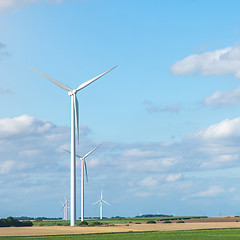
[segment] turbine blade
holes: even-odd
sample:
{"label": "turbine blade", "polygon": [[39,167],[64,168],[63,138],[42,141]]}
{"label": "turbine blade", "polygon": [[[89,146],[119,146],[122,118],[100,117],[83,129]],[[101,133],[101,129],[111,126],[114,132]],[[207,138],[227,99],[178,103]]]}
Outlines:
{"label": "turbine blade", "polygon": [[79,86],[76,90],[77,92],[84,88],[93,82],[98,79],[112,70],[118,66],[116,66],[99,75],[94,78],[91,79],[85,82],[80,85]]}
{"label": "turbine blade", "polygon": [[103,190],[101,190],[101,201],[103,198]]}
{"label": "turbine blade", "polygon": [[100,200],[96,202],[91,205],[94,205],[100,202]]}
{"label": "turbine blade", "polygon": [[82,159],[82,156],[78,155],[80,154],[75,154],[76,156],[77,157],[81,159]]}
{"label": "turbine blade", "polygon": [[101,144],[99,144],[99,145],[86,154],[84,157],[85,159],[87,157],[98,148]]}
{"label": "turbine blade", "polygon": [[88,182],[88,178],[87,167],[85,159],[83,159],[84,163],[85,174],[87,182]]}
{"label": "turbine blade", "polygon": [[[66,152],[70,153],[72,152],[64,148],[61,149],[64,150]],[[76,157],[81,158],[82,158],[79,154],[75,154]]]}
{"label": "turbine blade", "polygon": [[110,206],[112,206],[110,204],[103,200],[102,200],[104,203]]}
{"label": "turbine blade", "polygon": [[82,156],[78,155],[80,154],[75,154],[76,156],[77,157],[81,159],[82,159]]}
{"label": "turbine blade", "polygon": [[[66,149],[62,148],[62,150],[66,151],[66,152],[70,153],[72,152]],[[75,155],[75,156],[81,159],[82,157],[80,155],[76,154]]]}
{"label": "turbine blade", "polygon": [[66,152],[70,153],[72,152],[66,149],[62,148],[62,150],[66,151]]}
{"label": "turbine blade", "polygon": [[50,77],[36,70],[29,66],[26,67],[28,67],[39,74],[43,76],[55,84],[63,89],[68,91],[72,91],[73,90],[69,87],[65,85]]}
{"label": "turbine blade", "polygon": [[78,145],[79,143],[79,118],[78,105],[78,101],[76,95],[76,94],[73,95],[74,99],[74,110],[75,114],[76,126],[77,135]]}
{"label": "turbine blade", "polygon": [[61,213],[65,208],[65,205],[67,204],[63,204],[61,201],[62,205]]}

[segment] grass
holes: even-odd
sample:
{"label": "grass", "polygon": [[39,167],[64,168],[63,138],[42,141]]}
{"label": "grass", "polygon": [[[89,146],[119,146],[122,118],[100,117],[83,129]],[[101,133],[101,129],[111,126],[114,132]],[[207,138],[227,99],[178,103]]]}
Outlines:
{"label": "grass", "polygon": [[[193,218],[205,218],[203,217],[196,217],[190,216],[192,217],[188,217],[184,216],[186,217],[159,217],[139,218],[123,218],[103,219],[85,219],[88,223],[90,225],[94,222],[99,222],[103,225],[107,225],[130,223],[130,222],[135,223],[141,223],[151,221],[162,221],[181,220]],[[33,226],[68,226],[70,225],[70,221],[59,220],[57,221],[39,221],[33,222]],[[77,220],[77,225],[82,221],[78,220]]]}
{"label": "grass", "polygon": [[215,240],[235,240],[240,239],[240,229],[216,229],[214,230],[198,230],[182,231],[160,232],[155,232],[133,233],[129,233],[107,234],[91,234],[87,235],[53,236],[49,236],[27,237],[0,237],[0,240],[58,240],[153,240],[151,239],[158,240]]}

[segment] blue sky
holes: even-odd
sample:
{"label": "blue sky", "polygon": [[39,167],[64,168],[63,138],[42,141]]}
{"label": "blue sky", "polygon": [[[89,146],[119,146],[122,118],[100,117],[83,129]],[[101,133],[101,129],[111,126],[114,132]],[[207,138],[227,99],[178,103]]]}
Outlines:
{"label": "blue sky", "polygon": [[[98,200],[102,188],[104,192],[104,199],[112,205],[104,208],[104,216],[134,216],[147,213],[158,213],[180,215],[239,215],[240,191],[239,187],[240,153],[240,107],[240,32],[239,1],[190,1],[182,1],[68,0],[0,0],[0,155],[0,206],[1,217],[22,215],[58,217],[63,215],[61,211],[61,203],[66,195],[69,199],[70,181],[70,160],[68,154],[60,149],[70,147],[70,99],[67,93],[25,66],[28,65],[74,88],[83,82],[118,64],[118,67],[79,93],[81,133],[78,152],[83,155],[101,142],[102,146],[87,159],[89,179],[85,189],[86,216],[98,216],[99,208],[91,204]],[[80,186],[80,169],[78,164],[78,190]],[[80,216],[80,207],[78,207],[76,216]],[[78,206],[80,205],[78,192]]]}

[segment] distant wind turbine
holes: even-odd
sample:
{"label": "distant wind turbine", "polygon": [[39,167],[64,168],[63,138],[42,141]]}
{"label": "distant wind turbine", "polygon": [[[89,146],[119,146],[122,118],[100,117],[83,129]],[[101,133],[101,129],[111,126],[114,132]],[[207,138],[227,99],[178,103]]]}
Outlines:
{"label": "distant wind turbine", "polygon": [[99,203],[100,207],[100,219],[104,218],[103,217],[103,203],[104,203],[110,206],[110,204],[103,200],[103,191],[102,189],[101,194],[100,200],[93,204],[93,205]]}
{"label": "distant wind turbine", "polygon": [[69,200],[66,199],[66,196],[65,199],[64,204],[62,201],[62,210],[60,210],[64,212],[64,220],[68,220],[68,206]]}
{"label": "distant wind turbine", "polygon": [[79,141],[79,129],[78,108],[78,101],[76,96],[77,92],[81,90],[98,79],[112,70],[117,67],[118,66],[116,66],[101,74],[79,85],[77,89],[73,89],[67,86],[48,76],[28,66],[28,67],[36,72],[49,80],[58,86],[67,91],[68,91],[68,95],[71,96],[71,226],[76,226],[76,173],[75,142],[75,119],[76,121],[77,133],[78,139]]}
{"label": "distant wind turbine", "polygon": [[[84,173],[85,171],[86,180],[88,181],[87,167],[85,159],[86,158],[98,148],[101,144],[99,144],[99,145],[90,151],[85,155],[82,158],[80,155],[76,154],[76,158],[77,156],[81,161],[81,221],[84,221]],[[65,149],[62,150],[65,150],[67,152],[71,153],[71,152]]]}

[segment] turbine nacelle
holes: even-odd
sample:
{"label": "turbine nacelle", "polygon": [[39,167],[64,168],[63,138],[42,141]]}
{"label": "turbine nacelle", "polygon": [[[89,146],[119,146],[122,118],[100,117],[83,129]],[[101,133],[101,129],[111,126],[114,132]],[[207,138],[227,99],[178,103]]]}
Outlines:
{"label": "turbine nacelle", "polygon": [[71,96],[76,94],[77,92],[77,90],[72,90],[68,92],[68,95]]}
{"label": "turbine nacelle", "polygon": [[[87,168],[86,160],[84,160],[98,148],[102,145],[100,144],[98,145],[93,149],[83,156],[83,157],[78,154],[75,153],[75,156],[81,160],[83,164],[82,166],[84,171],[85,171],[85,176],[87,181],[88,181],[88,177]],[[72,152],[68,150],[63,148],[63,150],[69,153],[70,153]],[[83,180],[83,175],[82,177],[82,182]]]}

